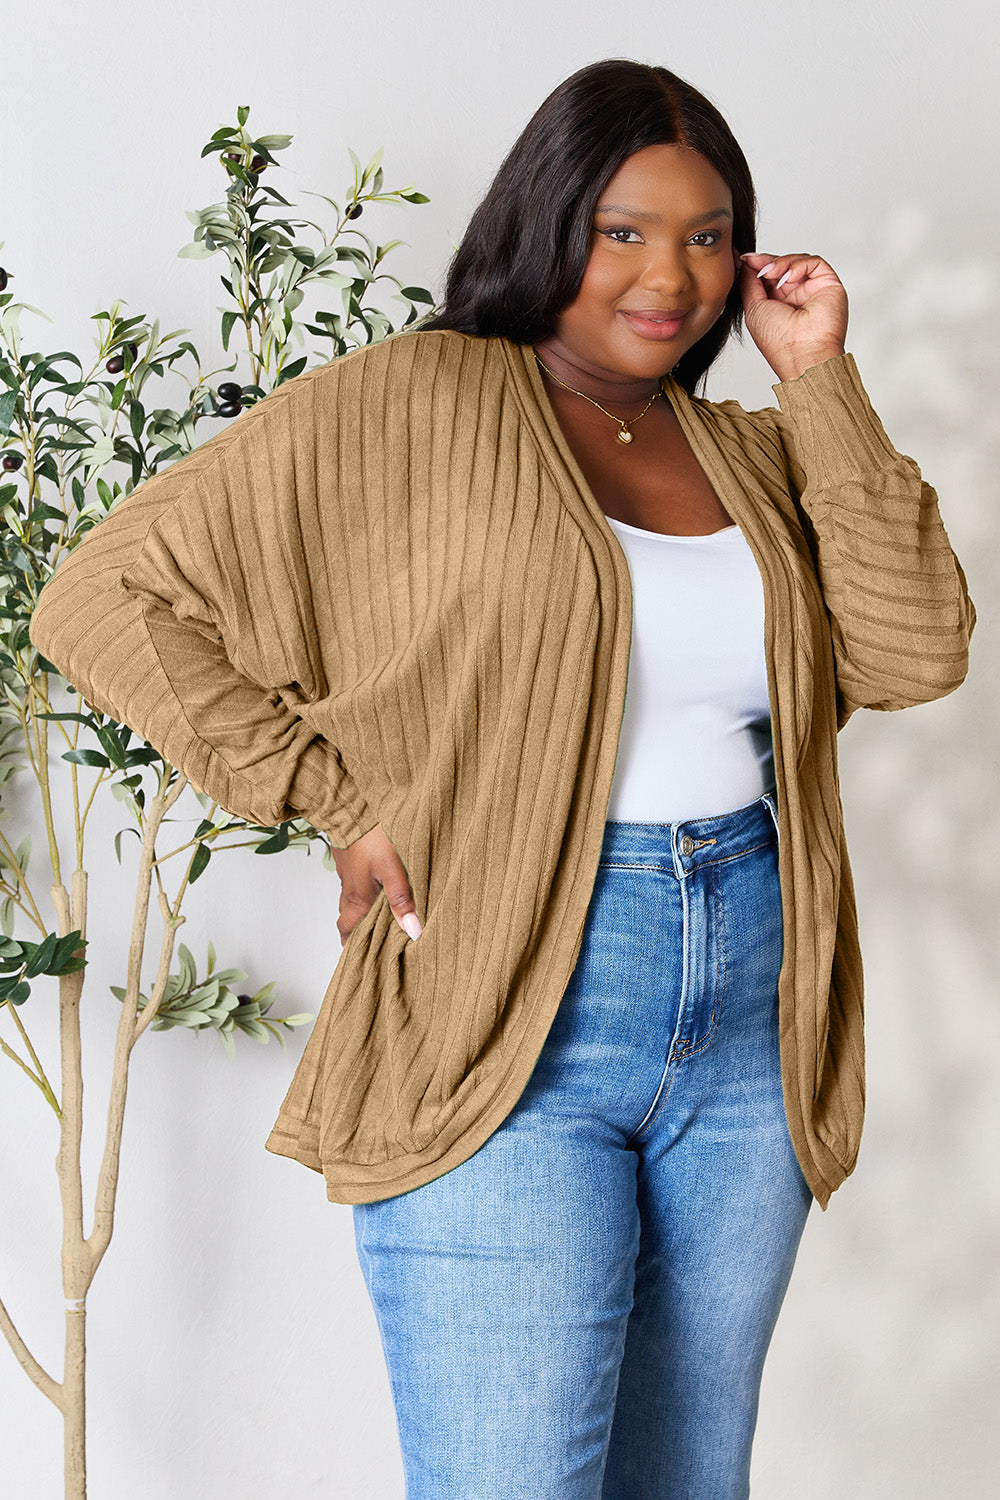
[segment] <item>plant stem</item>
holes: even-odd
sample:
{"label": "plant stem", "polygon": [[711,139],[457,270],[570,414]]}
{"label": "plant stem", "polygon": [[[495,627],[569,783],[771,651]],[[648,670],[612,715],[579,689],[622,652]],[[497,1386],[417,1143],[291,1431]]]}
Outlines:
{"label": "plant stem", "polygon": [[[131,1050],[144,1027],[138,1005],[156,837],[164,817],[187,785],[186,778],[179,777],[175,785],[152,800],[144,825],[129,953],[126,989],[116,1035],[114,1060],[107,1114],[106,1141],[97,1184],[93,1230],[87,1242],[96,1269],[110,1241],[113,1229],[122,1130]],[[172,926],[167,935],[172,946]]]}
{"label": "plant stem", "polygon": [[16,1008],[7,1001],[6,1008],[21,1035],[23,1041],[38,1071],[35,1075],[29,1066],[0,1038],[0,1048],[17,1063],[40,1089],[47,1101],[53,1108],[57,1116],[61,1119],[62,1113],[57,1099],[21,1021]]}

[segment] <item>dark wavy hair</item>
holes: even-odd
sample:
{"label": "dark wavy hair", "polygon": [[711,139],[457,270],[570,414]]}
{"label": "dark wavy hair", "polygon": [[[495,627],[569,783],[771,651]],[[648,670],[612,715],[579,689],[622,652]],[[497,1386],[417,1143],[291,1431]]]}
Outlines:
{"label": "dark wavy hair", "polygon": [[[630,155],[647,146],[663,143],[692,147],[710,162],[730,188],[733,208],[733,244],[737,253],[755,250],[757,203],[747,159],[720,112],[701,92],[667,69],[626,59],[609,59],[584,66],[558,85],[537,109],[507,155],[473,215],[446,273],[445,298],[422,327],[452,329],[478,336],[502,335],[520,344],[532,344],[552,334],[556,314],[576,297],[590,252],[594,210],[610,178]],[[691,395],[732,334],[742,341],[743,311],[737,278],[717,323],[677,362],[672,375]]]}

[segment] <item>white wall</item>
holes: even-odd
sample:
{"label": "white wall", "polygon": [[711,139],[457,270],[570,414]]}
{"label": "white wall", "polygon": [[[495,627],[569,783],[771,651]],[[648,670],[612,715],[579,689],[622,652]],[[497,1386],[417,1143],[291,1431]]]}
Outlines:
{"label": "white wall", "polygon": [[[508,146],[547,91],[580,64],[615,54],[665,64],[694,82],[723,109],[748,155],[761,197],[761,248],[822,253],[842,275],[851,298],[850,348],[890,436],[934,484],[980,612],[971,679],[956,696],[901,715],[858,715],[842,736],[844,795],[859,895],[868,977],[869,1114],[859,1167],[822,1214],[811,1215],[765,1376],[753,1471],[759,1500],[985,1499],[996,1494],[998,1184],[995,1064],[1000,1036],[995,954],[997,473],[1000,465],[997,175],[987,94],[997,45],[976,2],[909,6],[866,0],[789,7],[508,0],[494,6],[390,0],[373,9],[335,3],[119,5],[42,0],[3,21],[0,255],[16,299],[44,308],[53,323],[25,319],[27,347],[91,349],[91,313],[115,297],[191,336],[219,364],[216,263],[176,259],[191,230],[183,212],[223,196],[218,166],[197,156],[211,132],[247,102],[256,131],[295,133],[279,189],[343,194],[350,144],[363,158],[383,144],[388,184],[416,183],[432,203],[382,216],[378,233],[406,238],[396,272],[437,292],[450,249]],[[328,1204],[320,1177],[262,1148],[305,1038],[299,1031],[286,1053],[245,1042],[232,1066],[214,1037],[148,1032],[134,1057],[116,1234],[89,1298],[90,1493],[102,1499],[402,1500],[402,1470],[377,1330],[355,1255],[350,1207]],[[223,961],[280,981],[283,1011],[316,1010],[339,953],[336,880],[314,858],[230,856],[231,881],[209,880],[193,892],[182,937],[200,958],[211,935]],[[0,1292],[38,1357],[61,1374],[62,1305],[54,1120],[22,1074],[1,1061]],[[96,840],[91,854],[93,966],[85,995],[86,1201],[92,1200],[110,1047],[127,936],[127,881]],[[56,1500],[62,1491],[59,1418],[0,1348],[0,1436],[3,1490],[15,1500]],[[709,395],[771,404],[771,374],[749,338],[713,375]],[[50,1071],[59,1070],[53,1001],[39,992],[25,1012]],[[314,218],[323,205],[301,197],[299,211]]]}

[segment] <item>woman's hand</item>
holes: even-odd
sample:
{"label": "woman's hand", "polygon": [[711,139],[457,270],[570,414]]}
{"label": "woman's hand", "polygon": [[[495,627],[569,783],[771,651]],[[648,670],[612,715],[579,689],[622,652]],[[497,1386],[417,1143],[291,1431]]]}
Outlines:
{"label": "woman's hand", "polygon": [[848,301],[845,288],[829,264],[818,256],[805,254],[774,256],[759,251],[740,256],[739,285],[744,307],[745,323],[758,347],[781,381],[796,379],[812,365],[844,353],[848,316]]}
{"label": "woman's hand", "polygon": [[380,889],[384,890],[392,912],[407,935],[415,939],[420,935],[421,929],[406,869],[398,853],[379,823],[344,849],[333,848],[332,853],[341,883],[341,889],[337,927],[343,944],[354,928],[371,907]]}

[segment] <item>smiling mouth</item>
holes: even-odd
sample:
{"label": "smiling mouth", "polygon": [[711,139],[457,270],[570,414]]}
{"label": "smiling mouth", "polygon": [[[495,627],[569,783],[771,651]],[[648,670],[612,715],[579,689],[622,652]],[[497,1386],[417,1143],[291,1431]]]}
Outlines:
{"label": "smiling mouth", "polygon": [[653,309],[648,310],[622,310],[622,314],[629,323],[635,333],[644,338],[663,340],[673,338],[678,334],[687,315],[688,310],[673,313]]}
{"label": "smiling mouth", "polygon": [[676,321],[686,316],[690,309],[673,310],[651,309],[623,309],[625,316],[636,317],[646,321]]}

